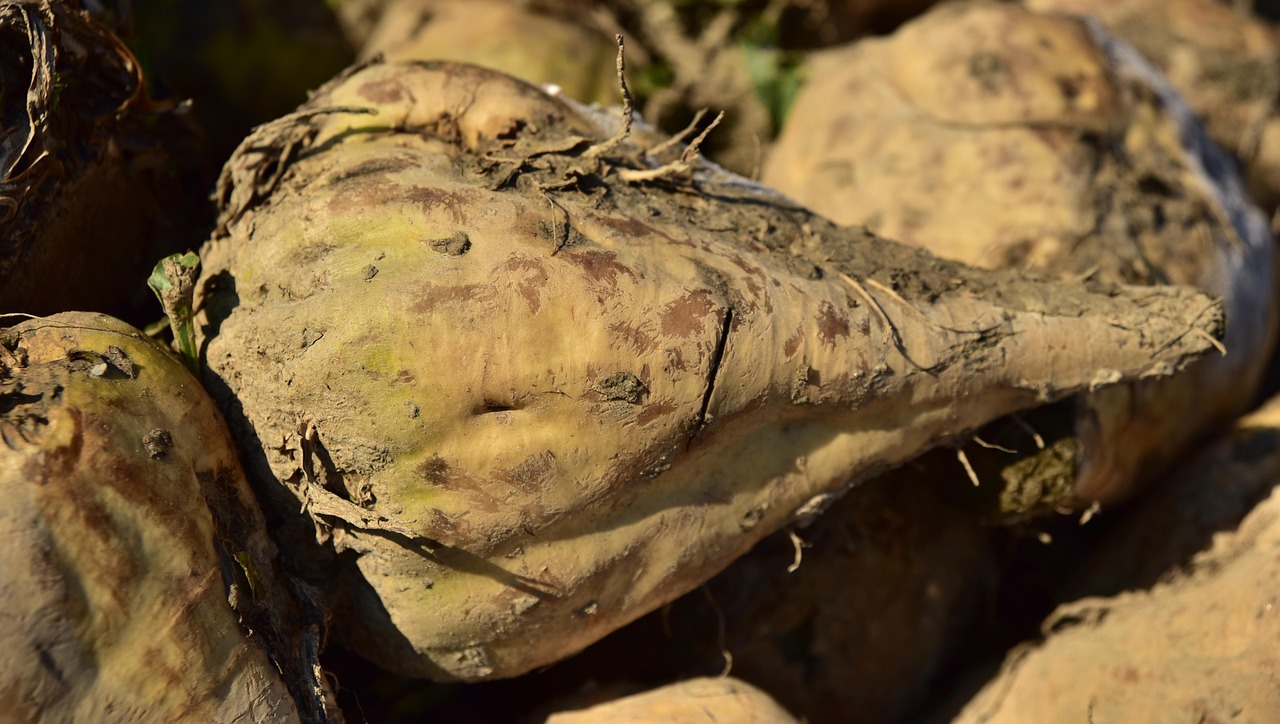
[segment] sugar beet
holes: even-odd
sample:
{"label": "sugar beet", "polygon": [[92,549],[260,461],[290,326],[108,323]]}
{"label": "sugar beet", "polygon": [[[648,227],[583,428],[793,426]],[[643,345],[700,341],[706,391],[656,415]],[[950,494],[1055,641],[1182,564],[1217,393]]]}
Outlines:
{"label": "sugar beet", "polygon": [[[1183,452],[1188,444],[1243,411],[1252,400],[1275,339],[1275,254],[1265,219],[1249,200],[1231,162],[1211,141],[1168,83],[1132,50],[1097,26],[1060,16],[1038,15],[1010,3],[960,2],[940,6],[889,37],[834,50],[817,60],[765,170],[765,182],[843,223],[860,224],[949,258],[984,267],[1021,269],[1047,275],[1135,284],[1190,283],[1223,300],[1228,323],[1224,354],[1207,360],[1177,379],[1151,384],[1116,386],[1083,400],[1074,412],[1074,429],[1029,459],[988,465],[986,480],[1006,479],[1012,492],[1000,505],[1007,515],[1119,501]],[[1029,476],[1017,465],[1040,467],[1039,475]],[[973,451],[1008,462],[1013,456]]]}
{"label": "sugar beet", "polygon": [[205,248],[200,298],[208,376],[246,447],[248,464],[281,515],[304,521],[307,534],[341,555],[335,563],[282,530],[293,557],[346,600],[336,628],[345,643],[392,670],[441,679],[510,676],[553,662],[699,584],[772,530],[818,510],[844,487],[996,417],[1111,381],[1171,374],[1211,347],[1222,323],[1218,305],[1195,291],[1043,282],[973,269],[828,222],[769,191],[683,156],[681,148],[649,150],[616,133],[618,122],[494,72],[455,64],[419,63],[360,67],[323,88],[298,113],[258,129],[229,162],[221,183],[222,231]]}
{"label": "sugar beet", "polygon": [[102,314],[70,313],[25,321],[0,332],[0,488],[6,501],[0,519],[0,709],[12,721],[114,722],[196,720],[266,722],[327,720],[317,676],[318,619],[302,609],[276,567],[274,550],[220,414],[196,379],[174,358],[135,329]]}

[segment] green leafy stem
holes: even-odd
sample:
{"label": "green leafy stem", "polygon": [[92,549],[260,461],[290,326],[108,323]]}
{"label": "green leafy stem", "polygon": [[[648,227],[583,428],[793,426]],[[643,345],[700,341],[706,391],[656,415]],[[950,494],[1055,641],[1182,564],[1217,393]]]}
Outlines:
{"label": "green leafy stem", "polygon": [[181,359],[193,374],[199,375],[199,365],[194,330],[194,314],[193,305],[195,285],[199,270],[200,260],[196,253],[189,251],[183,254],[176,254],[163,258],[154,268],[147,282],[159,300],[168,318]]}

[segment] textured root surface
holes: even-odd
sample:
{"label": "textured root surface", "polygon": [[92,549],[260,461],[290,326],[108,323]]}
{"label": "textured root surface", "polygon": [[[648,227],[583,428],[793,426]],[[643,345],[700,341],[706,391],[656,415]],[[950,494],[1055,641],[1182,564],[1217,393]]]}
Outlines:
{"label": "textured root surface", "polygon": [[975,270],[829,223],[770,192],[713,169],[651,173],[683,149],[652,159],[593,115],[499,74],[453,64],[387,64],[358,69],[323,90],[298,113],[260,129],[228,164],[220,188],[223,232],[206,246],[202,296],[209,380],[250,448],[250,463],[298,535],[345,554],[342,567],[296,550],[349,598],[341,635],[385,667],[422,676],[471,679],[514,675],[557,659],[692,588],[786,521],[822,510],[832,491],[1002,414],[1120,379],[1171,374],[1211,347],[1222,323],[1217,304],[1189,290],[1047,283]]}
{"label": "textured root surface", "polygon": [[1032,14],[1011,4],[970,2],[945,5],[904,27],[891,37],[832,51],[815,64],[765,171],[765,181],[840,222],[862,224],[943,256],[986,267],[1023,269],[1059,277],[1146,284],[1193,284],[1224,300],[1228,321],[1225,356],[1207,360],[1184,377],[1164,383],[1111,388],[1081,404],[1073,438],[1059,438],[1027,462],[997,462],[992,466],[1061,467],[1054,459],[1074,465],[1074,492],[1041,482],[1057,475],[1009,471],[1006,477],[1028,479],[1028,489],[1013,491],[1012,514],[1074,502],[1079,505],[1120,500],[1210,428],[1238,414],[1251,400],[1274,339],[1274,241],[1224,155],[1209,140],[1170,86],[1127,47],[1073,19]]}
{"label": "textured root surface", "polygon": [[536,84],[551,83],[560,87],[567,96],[585,102],[614,103],[618,84],[612,72],[615,47],[610,36],[591,28],[503,0],[397,0],[384,6],[369,39],[362,46],[361,57],[368,59],[380,53],[389,61],[418,60],[445,60],[471,63],[499,70]]}
{"label": "textured root surface", "polygon": [[1280,95],[1280,36],[1265,22],[1228,5],[1206,0],[1030,0],[1024,5],[1038,12],[1057,12],[1097,18],[1111,31],[1130,43],[1159,68],[1204,122],[1208,132],[1221,147],[1236,156],[1245,170],[1252,196],[1271,213],[1280,201],[1280,117],[1275,106]]}
{"label": "textured root surface", "polygon": [[766,694],[743,682],[730,678],[699,678],[680,682],[642,693],[624,697],[578,710],[556,713],[547,718],[547,724],[618,724],[650,722],[675,722],[691,724],[722,722],[740,722],[744,724],[793,724],[797,721]]}
{"label": "textured root surface", "polygon": [[76,313],[31,320],[0,332],[0,482],[6,500],[0,524],[0,712],[19,721],[322,721],[313,640],[308,667],[305,640],[287,637],[305,626],[285,604],[265,529],[219,412],[199,384],[176,360],[131,327],[106,316]]}

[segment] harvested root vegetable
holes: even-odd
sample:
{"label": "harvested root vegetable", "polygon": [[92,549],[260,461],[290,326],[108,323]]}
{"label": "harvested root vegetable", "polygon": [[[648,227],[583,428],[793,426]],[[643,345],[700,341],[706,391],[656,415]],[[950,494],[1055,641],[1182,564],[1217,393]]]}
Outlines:
{"label": "harvested root vegetable", "polygon": [[1125,39],[1160,69],[1205,124],[1207,132],[1219,145],[1236,156],[1244,168],[1250,192],[1260,205],[1273,212],[1280,204],[1280,114],[1276,113],[1280,92],[1280,35],[1263,21],[1214,0],[1025,0],[1024,5],[1038,12],[1058,12],[1097,17],[1112,32]]}
{"label": "harvested root vegetable", "polygon": [[708,724],[716,722],[734,722],[744,724],[794,724],[796,720],[766,694],[743,682],[730,678],[700,678],[679,682],[638,694],[623,697],[583,709],[556,713],[547,718],[547,724],[618,724],[654,722],[668,722],[674,724]]}
{"label": "harvested root vegetable", "polygon": [[417,60],[444,60],[470,63],[496,69],[530,82],[557,84],[569,97],[587,102],[611,103],[616,97],[617,81],[610,69],[615,47],[610,37],[599,31],[505,0],[393,0],[384,3],[369,39],[363,44],[361,54],[365,59],[381,53],[388,61]]}
{"label": "harvested root vegetable", "polygon": [[1172,374],[1214,346],[1223,321],[1217,304],[1194,290],[1037,282],[1021,275],[977,270],[833,224],[733,175],[698,165],[688,150],[640,148],[594,114],[507,76],[467,65],[416,63],[360,67],[323,88],[298,112],[257,130],[228,163],[219,189],[223,231],[206,246],[199,298],[209,382],[241,436],[251,470],[283,519],[307,512],[315,539],[343,555],[336,563],[303,546],[287,553],[347,599],[335,625],[345,644],[390,670],[443,680],[511,676],[555,661],[693,588],[787,521],[813,514],[849,485],[994,418],[1108,382]]}
{"label": "harvested root vegetable", "polygon": [[[1221,529],[1208,549],[1190,558],[1185,568],[1150,588],[1106,598],[1086,598],[1060,607],[1043,625],[1046,639],[1033,647],[1017,649],[1007,657],[1002,671],[967,705],[957,722],[1200,721],[1272,721],[1280,708],[1280,655],[1275,644],[1280,635],[1280,486],[1280,403],[1273,401],[1262,410],[1241,420],[1232,432],[1194,457],[1167,487],[1177,498],[1154,497],[1103,542],[1092,576],[1112,580],[1115,569],[1126,569],[1131,583],[1144,580],[1156,561],[1182,558],[1189,542],[1208,527]],[[1264,500],[1238,524],[1228,508],[1259,497]]]}
{"label": "harvested root vegetable", "polygon": [[[1117,283],[1192,284],[1224,300],[1228,324],[1224,355],[1205,361],[1185,376],[1162,383],[1118,386],[1083,399],[1062,436],[1029,458],[993,465],[1013,492],[1001,499],[1002,512],[1020,514],[1066,505],[1106,504],[1124,497],[1208,430],[1235,416],[1251,401],[1275,335],[1273,240],[1260,213],[1249,203],[1227,157],[1209,142],[1183,103],[1137,54],[1114,39],[1071,18],[1036,15],[1009,3],[968,2],[943,5],[884,40],[867,41],[830,54],[816,64],[765,171],[765,181],[842,223],[867,224],[879,232],[971,264]],[[1039,467],[1034,481],[1021,468]],[[1004,461],[1014,456],[987,452],[983,454]]]}
{"label": "harvested root vegetable", "polygon": [[200,216],[182,189],[194,168],[188,156],[196,138],[182,108],[167,108],[149,100],[138,61],[119,39],[67,2],[0,2],[0,135],[0,311],[42,314],[88,308],[133,318],[154,311],[144,282],[156,259],[180,248],[181,238],[192,232],[188,219]]}
{"label": "harvested root vegetable", "polygon": [[316,674],[317,630],[305,631],[307,616],[287,606],[264,525],[221,416],[199,383],[180,363],[133,328],[104,315],[72,313],[27,321],[0,332],[0,485],[6,501],[0,519],[0,713],[12,721],[134,722],[191,720],[260,722],[325,721]]}

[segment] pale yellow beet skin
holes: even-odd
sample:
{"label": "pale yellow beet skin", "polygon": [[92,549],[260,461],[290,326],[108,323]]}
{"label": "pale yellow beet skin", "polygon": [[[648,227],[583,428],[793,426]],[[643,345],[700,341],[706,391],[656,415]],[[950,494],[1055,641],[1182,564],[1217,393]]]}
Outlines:
{"label": "pale yellow beet skin", "polygon": [[[593,160],[581,149],[610,133],[568,104],[501,75],[457,64],[385,65],[363,68],[320,91],[310,107],[370,108],[374,113],[306,113],[261,129],[228,164],[220,190],[225,233],[205,246],[204,331],[211,385],[235,393],[232,425],[258,439],[250,454],[255,473],[284,493],[289,514],[309,510],[322,541],[352,553],[359,571],[330,568],[349,601],[336,624],[341,638],[383,666],[422,677],[471,679],[516,675],[571,654],[617,627],[693,588],[803,509],[820,510],[824,495],[1000,415],[1115,379],[1169,374],[1209,348],[1220,321],[1215,303],[1186,289],[1082,289],[975,271],[829,224],[769,191],[708,168],[697,173],[703,194],[621,183],[611,174],[606,195],[547,188]],[[639,149],[625,143],[608,156],[615,165],[635,165]],[[491,190],[531,152],[533,161],[508,190]],[[279,177],[276,153],[292,144],[294,163]],[[547,151],[573,147],[576,157]]]}
{"label": "pale yellow beet skin", "polygon": [[472,63],[499,70],[532,83],[558,85],[569,97],[586,102],[613,103],[618,88],[612,69],[615,49],[611,37],[582,25],[505,0],[391,0],[385,3],[369,38],[362,47],[360,57],[367,59],[381,53],[388,61],[443,60]]}
{"label": "pale yellow beet skin", "polygon": [[196,379],[177,361],[132,327],[103,315],[72,313],[28,321],[0,332],[0,392],[17,403],[0,415],[0,487],[7,502],[0,510],[0,717],[7,721],[54,722],[230,721],[283,722],[300,720],[294,702],[258,639],[243,628],[230,605],[215,547],[215,530],[202,485],[229,486],[242,501],[253,502],[221,417]]}
{"label": "pale yellow beet skin", "polygon": [[1218,144],[1238,158],[1245,169],[1252,195],[1265,208],[1273,212],[1280,201],[1280,117],[1276,112],[1276,99],[1280,86],[1280,41],[1275,28],[1256,16],[1213,0],[1025,0],[1024,5],[1037,12],[1070,14],[1097,18],[1112,32],[1125,39],[1157,65],[1205,124],[1208,132]]}
{"label": "pale yellow beet skin", "polygon": [[840,223],[867,224],[883,235],[973,264],[998,267],[1014,245],[1030,239],[1056,253],[1053,243],[1085,235],[1097,219],[1081,200],[1091,179],[1082,171],[1093,164],[1091,149],[1075,140],[1078,130],[1109,134],[1124,122],[1121,100],[1102,55],[1079,23],[1033,15],[1004,5],[959,3],[941,6],[887,38],[869,40],[814,56],[804,87],[764,171],[763,180]]}
{"label": "pale yellow beet skin", "polygon": [[739,724],[796,724],[797,720],[765,693],[739,680],[726,678],[699,678],[679,682],[583,709],[556,713],[546,719],[546,724],[639,724],[647,722],[664,722],[670,724],[712,724],[718,722],[733,722]]}
{"label": "pale yellow beet skin", "polygon": [[868,41],[818,57],[763,176],[767,183],[843,223],[863,224],[946,257],[989,268],[1017,268],[1061,278],[1087,277],[1109,281],[1192,284],[1224,300],[1228,321],[1224,355],[1204,362],[1182,378],[1159,384],[1110,388],[1081,406],[1076,434],[1080,442],[1073,499],[1045,503],[1086,506],[1120,501],[1202,434],[1239,413],[1250,402],[1275,338],[1274,240],[1219,152],[1188,149],[1188,139],[1207,140],[1166,85],[1154,85],[1134,55],[1072,18],[1032,13],[1008,3],[965,2],[943,5],[885,39]]}

